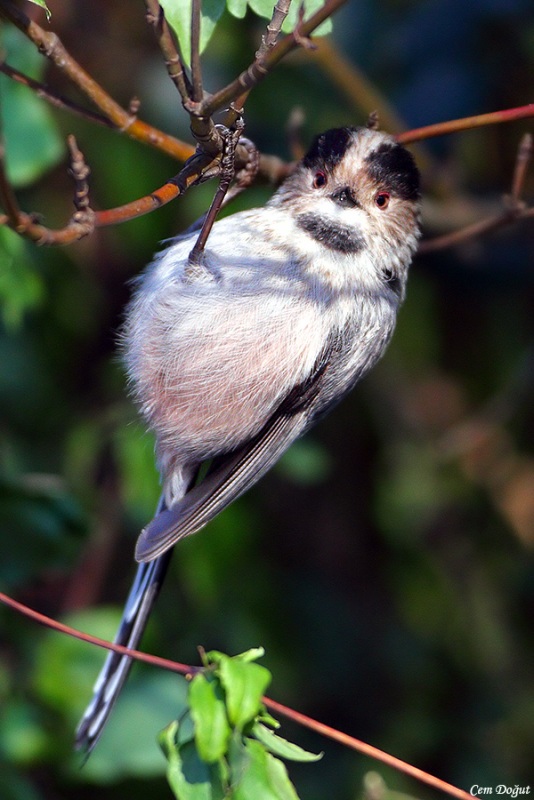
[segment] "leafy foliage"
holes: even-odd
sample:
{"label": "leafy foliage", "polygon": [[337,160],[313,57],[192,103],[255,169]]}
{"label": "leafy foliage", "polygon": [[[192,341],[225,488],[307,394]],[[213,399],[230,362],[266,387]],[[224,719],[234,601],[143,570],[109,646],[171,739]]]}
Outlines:
{"label": "leafy foliage", "polygon": [[[273,0],[225,0],[203,0],[201,12],[200,43],[200,52],[204,51],[215,31],[217,23],[226,7],[230,14],[238,18],[243,18],[249,9],[260,17],[270,19],[273,11]],[[191,0],[161,0],[161,6],[165,9],[166,18],[175,31],[181,44],[184,61],[189,65],[191,57],[190,48],[191,10],[192,4]],[[286,32],[293,31],[297,23],[297,16],[299,12],[298,4],[293,3],[282,28]],[[323,0],[304,0],[302,5],[307,17],[323,6]],[[328,20],[320,26],[316,35],[325,35],[332,31],[332,21]]]}
{"label": "leafy foliage", "polygon": [[[533,600],[533,448],[532,358],[534,293],[532,224],[527,223],[415,262],[393,343],[379,367],[254,490],[215,520],[208,531],[181,543],[143,648],[191,662],[199,641],[232,653],[264,641],[277,695],[289,704],[464,786],[529,783],[534,749],[531,612]],[[152,512],[159,490],[150,438],[135,420],[115,346],[131,281],[164,241],[204,213],[214,190],[209,183],[157,212],[64,249],[35,248],[6,233],[0,258],[0,528],[2,586],[33,606],[104,637],[112,636],[132,574],[133,539]],[[129,800],[169,796],[164,759],[153,736],[186,701],[187,683],[157,670],[136,667],[101,742],[83,769],[71,753],[74,728],[105,655],[79,642],[68,648],[66,641],[0,608],[0,796],[9,800]],[[532,4],[527,0],[409,0],[360,0],[346,4],[334,32],[334,44],[395,107],[408,127],[523,103],[530,97],[534,54]],[[127,0],[65,0],[52,23],[80,63],[124,105],[138,95],[142,117],[186,139],[190,133],[141,10]],[[73,131],[91,167],[91,197],[97,209],[118,205],[152,190],[178,171],[176,163],[117,135],[53,110],[22,85],[8,124],[33,119],[36,99],[44,111],[23,154],[38,180],[18,192],[22,208],[42,213],[52,226],[69,217],[72,201],[64,163],[43,173],[50,118],[62,137]],[[490,213],[509,186],[520,134],[533,126],[527,121],[427,142],[416,151],[425,179],[425,229],[429,235]],[[285,125],[296,103],[305,110],[302,143],[329,126],[362,123],[373,106],[350,100],[335,77],[335,59],[325,66],[314,53],[285,61],[247,101],[247,134],[264,152],[290,158]],[[248,64],[266,26],[237,0],[229,4],[242,20],[223,12],[205,55],[205,84],[210,92]],[[367,762],[325,742],[325,759],[315,768],[293,762],[291,775],[305,800],[347,800],[359,795]],[[19,67],[63,90],[63,76],[30,50]],[[258,186],[237,200],[235,209],[264,203],[270,190]],[[249,742],[271,736],[270,756],[283,758],[271,742],[277,731],[265,724]],[[412,783],[395,772],[386,781],[402,792],[415,791]],[[7,62],[25,50],[18,32]],[[3,127],[7,80],[0,74]],[[530,169],[525,195],[532,199],[534,186]],[[193,741],[182,757],[198,753]],[[12,34],[2,28],[4,50]]]}
{"label": "leafy foliage", "polygon": [[287,741],[273,732],[280,725],[264,708],[262,697],[271,679],[269,671],[254,662],[264,653],[260,647],[232,658],[216,650],[204,654],[204,669],[196,673],[189,684],[188,702],[178,719],[167,727],[160,736],[160,743],[168,762],[168,780],[177,800],[210,800],[223,797],[241,800],[259,797],[269,800],[298,800],[285,768],[277,756],[294,761],[316,761],[319,757]]}
{"label": "leafy foliage", "polygon": [[[65,148],[59,133],[56,121],[50,108],[24,87],[0,73],[1,116],[3,136],[5,141],[7,170],[9,179],[13,186],[18,187],[25,186],[36,181],[48,170],[59,162],[65,154]],[[41,79],[45,68],[45,64],[33,45],[16,28],[4,26],[1,32],[1,42],[6,54],[6,59],[11,66],[36,79]]]}

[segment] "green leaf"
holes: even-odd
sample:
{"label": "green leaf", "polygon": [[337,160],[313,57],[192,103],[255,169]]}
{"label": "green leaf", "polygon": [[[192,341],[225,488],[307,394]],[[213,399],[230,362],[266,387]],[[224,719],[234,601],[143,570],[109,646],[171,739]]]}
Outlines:
{"label": "green leaf", "polygon": [[194,677],[189,686],[189,700],[192,718],[195,725],[195,739],[200,757],[207,763],[212,763],[220,759],[226,752],[231,732],[227,716],[223,693],[219,683],[214,676],[200,673]]}
{"label": "green leaf", "polygon": [[207,764],[200,758],[192,742],[177,747],[176,740],[178,729],[178,722],[173,722],[160,734],[159,742],[168,761],[167,778],[170,786],[177,800],[221,800],[225,795],[218,769]]}
{"label": "green leaf", "polygon": [[[1,119],[6,151],[6,164],[9,181],[17,188],[33,182],[62,159],[65,149],[53,116],[48,106],[29,89],[4,75],[0,75]],[[42,76],[45,61],[38,53],[33,45],[16,29],[9,27],[2,30],[1,44],[6,53],[6,63],[39,80]]]}
{"label": "green leaf", "polygon": [[248,6],[247,0],[227,0],[227,8],[230,14],[240,19],[244,18]]}
{"label": "green leaf", "polygon": [[257,798],[264,800],[298,800],[298,796],[288,776],[287,771],[283,763],[267,752],[259,742],[247,739],[242,746],[234,741],[229,753],[229,760],[232,779],[232,800],[250,800]]}
{"label": "green leaf", "polygon": [[31,0],[29,1],[37,5],[45,10],[48,21],[51,17],[51,13],[46,4],[43,0]]}
{"label": "green leaf", "polygon": [[[178,39],[181,53],[186,65],[190,65],[191,59],[190,39],[191,35],[191,10],[192,4],[191,0],[159,0],[164,10],[166,19],[169,24],[174,30]],[[225,7],[225,0],[206,0],[202,1],[200,36],[200,52],[202,53],[211,38],[217,23]]]}
{"label": "green leaf", "polygon": [[285,759],[300,762],[312,762],[321,760],[323,753],[315,754],[305,750],[299,746],[279,736],[260,723],[256,723],[252,729],[252,735],[272,753]]}
{"label": "green leaf", "polygon": [[[304,17],[305,21],[324,5],[324,0],[304,0],[304,3],[292,3],[288,14],[282,28],[283,32],[288,33],[294,30],[297,24],[299,9],[302,4],[305,12]],[[248,4],[251,10],[258,15],[271,20],[275,3],[271,0],[249,0]],[[330,33],[332,29],[332,23],[330,19],[323,22],[313,34],[321,36]],[[240,4],[238,9],[241,10]]]}
{"label": "green leaf", "polygon": [[[262,647],[255,647],[234,656],[233,658],[246,662],[254,661],[264,656],[266,650]],[[227,654],[217,650],[211,650],[203,653],[203,663],[207,666],[210,664],[220,665],[222,660],[229,658]]]}
{"label": "green leaf", "polygon": [[226,694],[226,701],[228,717],[232,725],[241,730],[257,716],[261,709],[263,695],[271,680],[271,673],[263,666],[253,663],[248,663],[238,657],[231,658],[227,656],[220,659],[219,675]]}
{"label": "green leaf", "polygon": [[252,648],[235,656],[235,658],[245,662],[255,661],[261,658],[265,655],[265,649],[261,646],[259,647]]}
{"label": "green leaf", "polygon": [[[166,765],[161,753],[154,741],[154,731],[160,731],[169,718],[169,706],[178,717],[185,707],[187,687],[185,680],[175,674],[156,671],[146,674],[142,670],[125,688],[102,738],[101,746],[96,749],[83,768],[83,779],[98,784],[110,783],[129,778],[146,778],[165,775]],[[72,772],[73,776],[79,775],[79,760],[75,761]],[[80,698],[74,708],[80,714]],[[91,674],[94,682],[95,669]]]}
{"label": "green leaf", "polygon": [[30,310],[39,306],[44,296],[44,284],[40,275],[35,268],[25,243],[17,234],[6,228],[0,228],[0,262],[2,266],[0,273],[0,315],[5,326],[9,331],[13,332],[21,326],[25,313]]}

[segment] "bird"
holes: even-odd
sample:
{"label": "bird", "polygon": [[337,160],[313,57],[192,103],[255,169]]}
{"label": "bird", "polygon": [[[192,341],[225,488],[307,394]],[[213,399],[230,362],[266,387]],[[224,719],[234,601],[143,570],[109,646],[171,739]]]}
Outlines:
{"label": "bird", "polygon": [[[136,649],[168,568],[174,546],[182,538],[196,532],[255,483],[274,465],[287,448],[329,412],[379,360],[393,334],[397,313],[405,295],[408,272],[420,235],[420,177],[413,155],[392,136],[372,127],[334,127],[316,137],[300,162],[263,207],[233,213],[215,222],[200,258],[190,258],[197,234],[190,231],[177,236],[157,255],[135,284],[120,338],[131,393],[155,439],[155,453],[163,491],[154,517],[139,535],[135,555],[139,565],[114,642]],[[99,738],[133,664],[129,657],[110,652],[94,687],[93,696],[77,728],[75,746],[89,756]]]}

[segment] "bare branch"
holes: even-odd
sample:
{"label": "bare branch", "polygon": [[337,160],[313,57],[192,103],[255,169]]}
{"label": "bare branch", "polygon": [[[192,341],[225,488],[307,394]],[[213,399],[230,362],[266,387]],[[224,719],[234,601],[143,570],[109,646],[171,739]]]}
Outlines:
{"label": "bare branch", "polygon": [[522,138],[518,149],[512,182],[511,194],[503,196],[504,207],[501,213],[472,224],[460,229],[422,242],[419,248],[419,253],[427,253],[455,246],[507,226],[518,220],[534,217],[534,208],[528,208],[521,198],[528,165],[532,156],[532,138],[530,134],[525,134]]}
{"label": "bare branch", "polygon": [[72,58],[55,33],[43,30],[38,24],[31,20],[16,6],[9,0],[3,0],[0,4],[0,15],[9,20],[25,34],[38,48],[49,59],[88,97],[117,130],[136,140],[143,142],[163,151],[181,161],[185,161],[193,151],[191,146],[141,121],[114,101],[96,81]]}
{"label": "bare branch", "polygon": [[185,70],[183,59],[168,25],[162,8],[157,0],[145,0],[147,22],[153,27],[169,76],[177,88],[183,103],[191,98],[191,85]]}
{"label": "bare branch", "polygon": [[65,97],[56,93],[43,83],[35,80],[7,64],[6,62],[0,62],[0,71],[8,77],[34,91],[36,95],[46,100],[52,105],[57,108],[68,111],[89,121],[111,128],[115,127],[109,118],[97,112],[84,108]]}
{"label": "bare branch", "polygon": [[436,136],[445,135],[488,125],[503,123],[531,117],[534,117],[534,103],[525,106],[488,113],[434,124],[397,134],[396,138],[400,143],[407,144]]}
{"label": "bare branch", "polygon": [[533,139],[531,134],[527,133],[522,138],[519,146],[512,182],[511,192],[509,200],[512,204],[517,204],[521,202],[521,196],[523,191],[527,170],[531,160],[533,152]]}
{"label": "bare branch", "polygon": [[201,0],[192,0],[191,17],[191,37],[190,42],[191,60],[192,101],[199,104],[203,98],[203,92],[202,73],[200,59],[200,37],[201,15]]}
{"label": "bare branch", "polygon": [[327,0],[324,6],[301,25],[297,36],[293,33],[284,37],[260,59],[255,61],[230,84],[203,101],[198,113],[203,116],[210,116],[218,110],[225,107],[238,98],[242,101],[242,95],[247,93],[255,86],[264,79],[287,53],[299,46],[303,37],[307,37],[323,22],[348,1],[346,0]]}
{"label": "bare branch", "polygon": [[68,145],[71,157],[71,166],[69,171],[75,182],[75,191],[74,204],[78,212],[85,213],[89,208],[89,188],[88,179],[90,170],[85,161],[83,154],[79,149],[74,135],[70,135],[67,140]]}
{"label": "bare branch", "polygon": [[216,218],[221,208],[231,182],[235,174],[235,150],[241,133],[245,125],[240,119],[240,124],[235,126],[234,130],[226,129],[223,134],[224,146],[220,166],[220,179],[219,186],[203,222],[199,235],[189,256],[186,274],[195,270],[200,264],[206,243]]}
{"label": "bare branch", "polygon": [[520,219],[529,218],[534,217],[534,209],[529,209],[513,211],[509,209],[505,209],[502,213],[452,232],[433,238],[424,241],[419,245],[418,253],[425,254],[456,246],[507,226]]}
{"label": "bare branch", "polygon": [[267,27],[267,35],[262,37],[262,43],[255,55],[255,60],[260,61],[268,51],[275,45],[283,24],[286,18],[290,8],[291,0],[278,0],[274,8],[272,18]]}

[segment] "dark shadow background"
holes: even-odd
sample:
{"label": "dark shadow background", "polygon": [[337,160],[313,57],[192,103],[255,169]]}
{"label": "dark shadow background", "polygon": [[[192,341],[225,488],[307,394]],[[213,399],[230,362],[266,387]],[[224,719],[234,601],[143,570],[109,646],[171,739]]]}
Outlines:
{"label": "dark shadow background", "polygon": [[[532,656],[534,504],[533,401],[534,223],[527,221],[458,248],[415,259],[394,342],[380,365],[328,419],[292,449],[272,473],[196,537],[181,543],[144,645],[150,652],[196,664],[198,645],[234,653],[262,644],[267,649],[263,662],[274,674],[271,696],[465,788],[533,783],[534,699]],[[133,571],[133,542],[155,507],[158,490],[151,445],[127,397],[115,343],[131,280],[146,264],[161,240],[183,229],[208,206],[211,184],[149,216],[105,231],[66,249],[35,248],[2,231],[0,258],[0,583],[2,588],[35,608],[97,634],[111,638]],[[82,771],[71,753],[72,736],[103,655],[2,609],[0,664],[0,796],[5,800],[170,797],[155,736],[172,717],[184,687],[178,678],[138,665],[98,749]],[[410,127],[527,103],[533,96],[534,16],[528,0],[358,0],[336,15],[334,40],[344,56],[359,66]],[[51,25],[77,59],[121,104],[138,95],[143,118],[186,139],[188,126],[145,20],[143,3],[72,0],[51,4]],[[425,181],[425,233],[428,237],[499,210],[502,194],[509,190],[519,139],[533,125],[528,120],[430,141],[416,151]],[[293,55],[253,93],[247,106],[247,134],[263,150],[289,159],[285,126],[296,104],[306,113],[303,141],[329,126],[363,123],[370,108],[355,109],[310,53]],[[61,112],[52,113],[62,136],[74,131],[92,169],[92,198],[96,208],[116,206],[149,192],[178,171],[178,165],[151,150]],[[309,800],[360,797],[365,773],[377,769],[392,789],[427,798],[434,792],[359,755],[284,722],[282,733],[325,756],[319,764],[289,767],[301,796]],[[242,23],[226,16],[206,56],[206,87],[216,89],[247,65],[259,41],[261,25],[251,14]],[[22,208],[41,212],[51,227],[60,227],[69,216],[71,191],[64,160],[18,193]],[[77,97],[62,74],[48,67],[45,78],[55,89]],[[235,208],[264,202],[268,189],[254,189]],[[5,27],[1,35],[9,53],[23,51]],[[534,198],[533,169],[524,196]]]}

